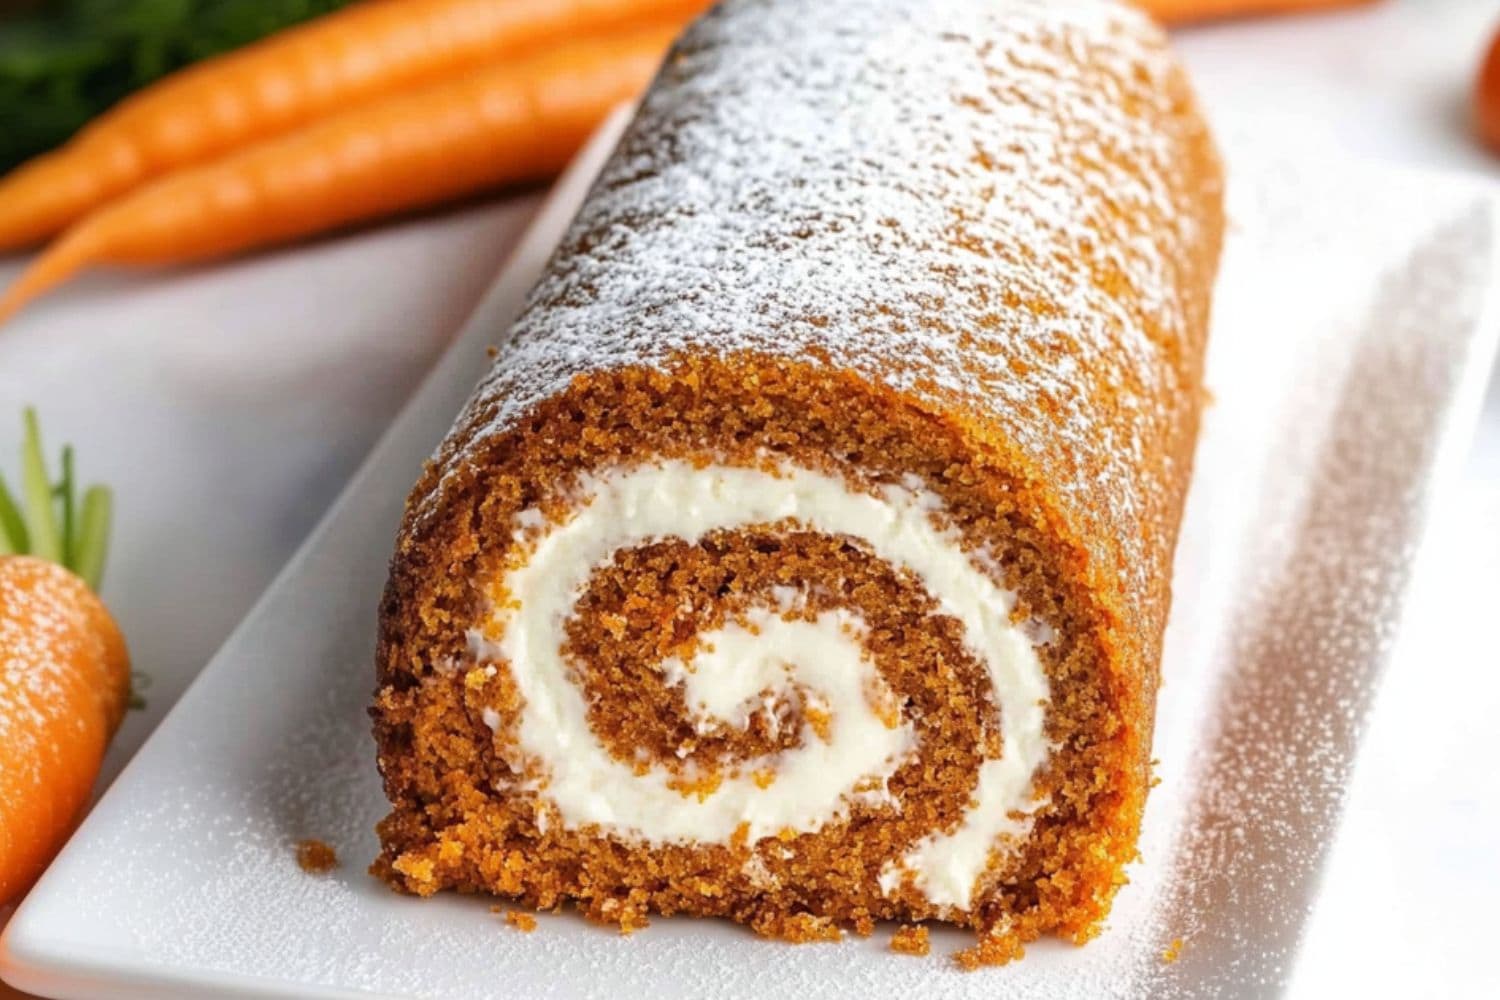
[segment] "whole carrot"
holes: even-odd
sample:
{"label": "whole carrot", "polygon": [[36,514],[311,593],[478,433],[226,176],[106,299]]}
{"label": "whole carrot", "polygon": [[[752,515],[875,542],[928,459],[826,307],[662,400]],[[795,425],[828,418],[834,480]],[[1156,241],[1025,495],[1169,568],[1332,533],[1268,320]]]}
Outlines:
{"label": "whole carrot", "polygon": [[59,232],[97,206],[157,176],[294,129],[346,108],[584,35],[596,35],[667,21],[680,25],[707,5],[707,0],[369,0],[292,28],[238,51],[190,67],[129,98],[93,122],[65,147],[23,165],[0,183],[0,251],[31,245]]}
{"label": "whole carrot", "polygon": [[129,661],[121,632],[96,594],[109,520],[109,494],[97,486],[86,492],[81,509],[74,510],[71,452],[64,450],[63,482],[55,487],[47,476],[34,415],[28,412],[23,461],[23,499],[18,503],[0,479],[0,589],[0,905],[15,896],[35,879],[71,830],[90,794],[105,750],[126,709],[129,689]]}
{"label": "whole carrot", "polygon": [[162,264],[207,259],[312,234],[360,220],[427,205],[499,185],[549,177],[561,169],[613,107],[643,90],[675,32],[675,26],[580,42],[333,116],[286,136],[257,145],[210,164],[172,174],[96,211],[58,238],[0,298],[0,322],[41,293],[86,266],[96,264]]}
{"label": "whole carrot", "polygon": [[1140,5],[1167,25],[1262,14],[1308,12],[1370,3],[1374,0],[1135,0]]}

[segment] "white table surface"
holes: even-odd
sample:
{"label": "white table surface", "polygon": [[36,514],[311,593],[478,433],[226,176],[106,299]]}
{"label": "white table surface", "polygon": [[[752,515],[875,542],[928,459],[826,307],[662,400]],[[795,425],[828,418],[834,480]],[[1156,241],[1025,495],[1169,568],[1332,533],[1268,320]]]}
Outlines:
{"label": "white table surface", "polygon": [[[73,442],[82,476],[109,481],[118,493],[116,541],[104,591],[128,635],[137,667],[152,677],[145,710],[131,713],[106,761],[103,782],[112,779],[302,540],[494,273],[536,206],[533,194],[471,206],[215,268],[146,277],[87,277],[0,329],[0,455],[14,455],[20,405],[36,402],[52,443]],[[1500,716],[1500,661],[1490,625],[1500,610],[1500,378],[1497,371],[1465,475],[1443,502],[1433,546],[1415,587],[1412,625],[1373,712],[1345,818],[1296,970],[1294,996],[1500,996],[1500,966],[1491,950],[1500,922],[1500,769],[1492,766],[1494,719]],[[1484,41],[1500,21],[1500,0],[1388,0],[1369,10],[1193,29],[1178,41],[1221,128],[1288,154],[1348,153],[1379,161],[1480,172],[1500,178],[1500,163],[1477,150],[1466,133],[1467,89]],[[0,283],[12,277],[20,262],[4,261]]]}

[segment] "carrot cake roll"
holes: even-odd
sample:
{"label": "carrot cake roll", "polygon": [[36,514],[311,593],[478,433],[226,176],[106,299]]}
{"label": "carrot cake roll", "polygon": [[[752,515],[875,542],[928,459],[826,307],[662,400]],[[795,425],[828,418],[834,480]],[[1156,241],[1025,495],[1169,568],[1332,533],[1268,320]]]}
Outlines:
{"label": "carrot cake roll", "polygon": [[1159,29],[1131,8],[1102,0],[730,0],[699,21],[676,46],[471,401],[411,495],[381,609],[375,730],[389,800],[376,872],[400,890],[486,892],[547,909],[567,903],[628,932],[653,913],[725,916],[787,940],[829,939],[879,920],[955,922],[980,934],[965,962],[1005,961],[1043,932],[1082,942],[1096,931],[1132,857],[1145,800],[1170,570],[1203,398],[1200,369],[1222,228],[1220,165],[1186,80]]}

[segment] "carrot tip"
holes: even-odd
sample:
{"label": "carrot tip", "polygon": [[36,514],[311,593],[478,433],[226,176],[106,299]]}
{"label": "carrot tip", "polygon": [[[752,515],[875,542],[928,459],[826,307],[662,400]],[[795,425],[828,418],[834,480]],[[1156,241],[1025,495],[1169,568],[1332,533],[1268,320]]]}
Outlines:
{"label": "carrot tip", "polygon": [[0,324],[5,323],[33,300],[70,278],[90,262],[92,253],[87,241],[74,237],[64,236],[39,255],[0,296]]}

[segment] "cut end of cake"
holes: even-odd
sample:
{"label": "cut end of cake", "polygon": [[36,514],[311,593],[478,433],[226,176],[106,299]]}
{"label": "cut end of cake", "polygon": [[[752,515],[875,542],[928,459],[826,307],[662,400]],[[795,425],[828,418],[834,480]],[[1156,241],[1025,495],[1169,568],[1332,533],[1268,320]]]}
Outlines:
{"label": "cut end of cake", "polygon": [[381,640],[383,682],[374,711],[393,814],[380,826],[385,851],[375,870],[399,889],[423,895],[446,888],[497,893],[543,909],[572,901],[590,918],[634,931],[654,912],[730,916],[780,940],[828,940],[878,919],[947,919],[988,933],[1003,920],[1017,939],[1097,921],[1109,904],[1142,804],[1120,793],[1139,764],[1138,730],[1121,723],[1142,708],[1108,701],[1111,654],[1099,610],[1050,554],[1071,548],[1048,533],[1045,491],[1004,473],[997,444],[966,433],[879,386],[773,359],[740,356],[581,378],[481,462],[437,485],[444,507],[395,565]]}

